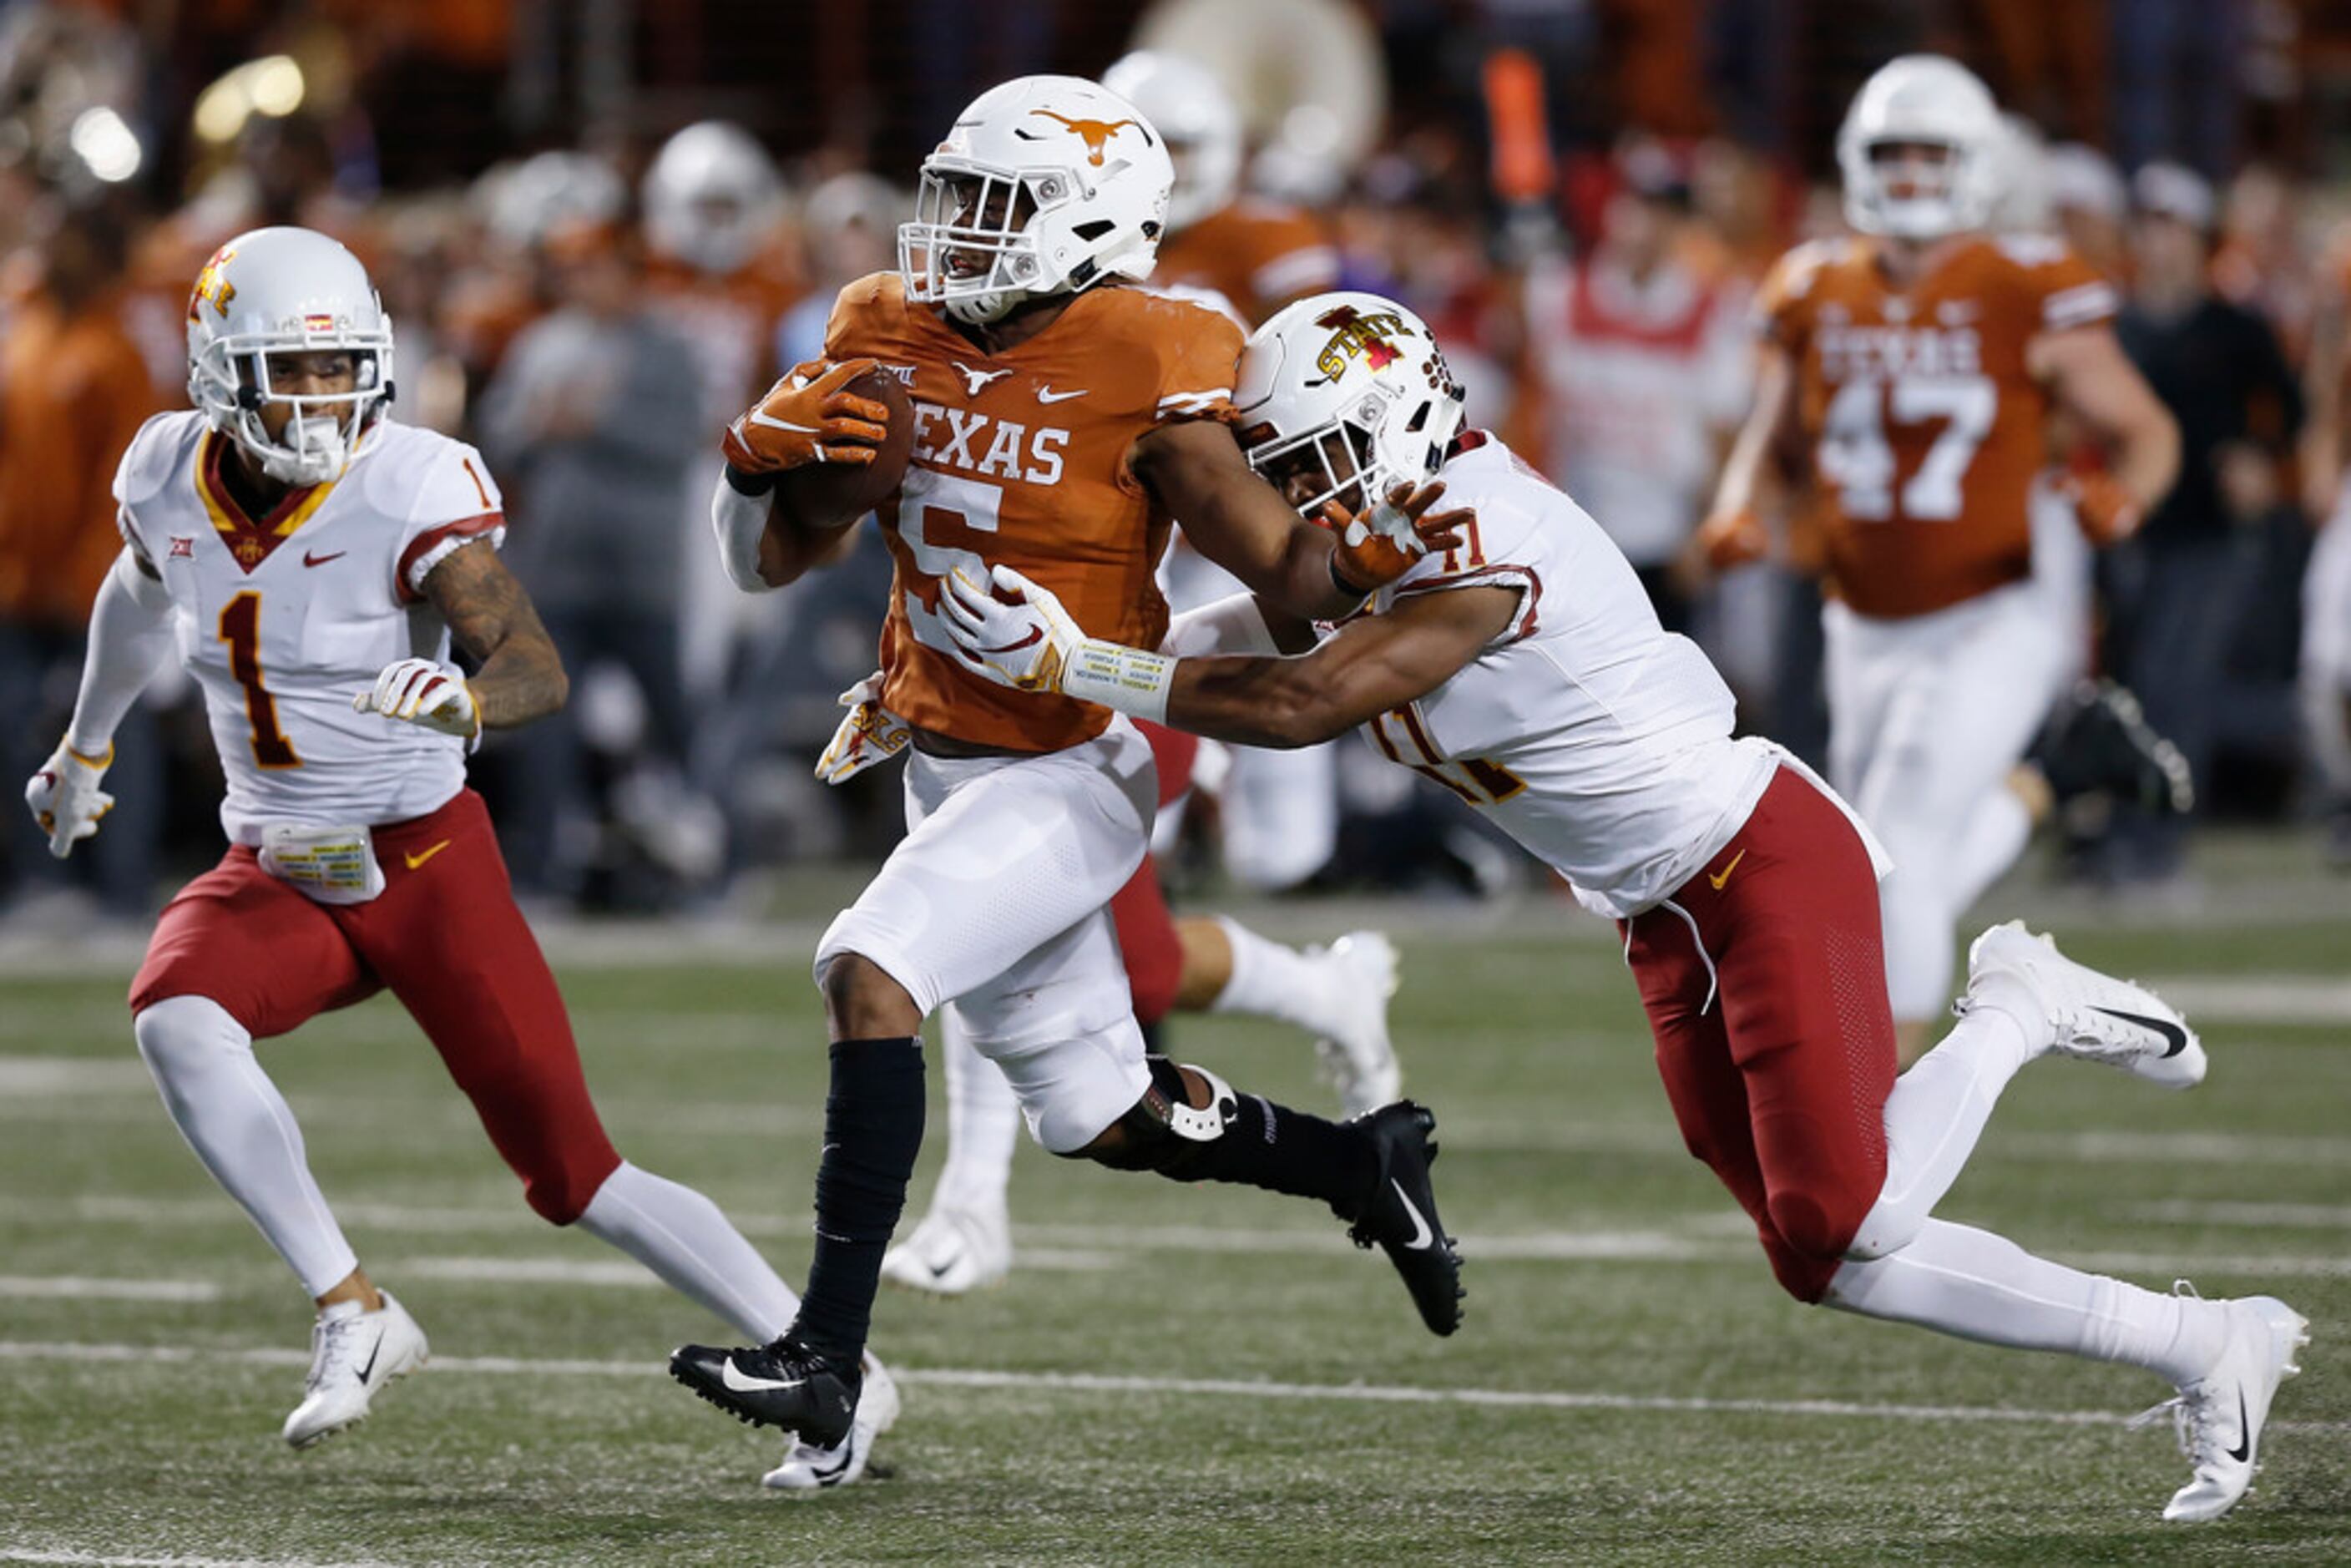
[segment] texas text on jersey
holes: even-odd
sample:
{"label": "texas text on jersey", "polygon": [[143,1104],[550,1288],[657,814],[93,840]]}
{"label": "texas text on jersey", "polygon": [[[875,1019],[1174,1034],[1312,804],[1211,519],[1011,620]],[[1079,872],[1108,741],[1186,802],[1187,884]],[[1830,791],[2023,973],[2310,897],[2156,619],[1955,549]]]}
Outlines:
{"label": "texas text on jersey", "polygon": [[1242,335],[1225,316],[1190,302],[1118,285],[1078,293],[1051,327],[1001,354],[989,356],[929,308],[908,306],[899,277],[884,273],[843,288],[826,337],[829,358],[875,357],[907,382],[917,419],[914,459],[900,497],[879,509],[897,569],[883,644],[885,706],[914,726],[973,743],[1025,751],[1058,750],[1102,733],[1109,712],[1062,698],[1043,704],[1005,692],[970,673],[937,619],[939,580],[956,567],[983,580],[991,564],[1008,565],[1052,588],[1089,632],[1136,645],[1154,646],[1165,628],[1166,608],[1153,577],[1171,521],[1130,472],[1126,453],[1137,437],[1165,422],[1232,418],[1231,388]]}
{"label": "texas text on jersey", "polygon": [[457,737],[353,711],[352,693],[368,689],[387,664],[415,656],[447,661],[449,632],[422,594],[423,580],[447,554],[474,538],[504,539],[502,499],[481,458],[469,445],[384,418],[368,427],[340,479],[292,491],[264,518],[248,517],[221,480],[228,444],[193,410],[152,418],[125,452],[114,486],[126,542],[158,574],[172,600],[181,656],[202,687],[227,785],[221,820],[232,841],[257,845],[266,823],[392,822],[422,816],[446,802],[463,787],[465,743]]}
{"label": "texas text on jersey", "polygon": [[1878,240],[1846,238],[1813,242],[1789,254],[1766,281],[1758,303],[1763,330],[1795,361],[1801,423],[1823,490],[1815,514],[1823,529],[1830,589],[1860,614],[1903,618],[1943,608],[2031,576],[2032,543],[2027,498],[2033,476],[2043,465],[2049,397],[2028,366],[2028,347],[2038,335],[2105,323],[2117,309],[2114,289],[2059,242],[2036,235],[1969,241],[1906,292],[1889,287],[1877,262]]}

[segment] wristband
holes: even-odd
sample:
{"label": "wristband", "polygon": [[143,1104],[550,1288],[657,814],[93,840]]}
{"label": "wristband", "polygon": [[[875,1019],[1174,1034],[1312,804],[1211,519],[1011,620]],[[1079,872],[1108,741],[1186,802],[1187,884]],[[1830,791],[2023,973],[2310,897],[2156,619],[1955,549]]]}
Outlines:
{"label": "wristband", "polygon": [[726,484],[739,495],[748,497],[765,497],[772,493],[781,472],[752,473],[742,469],[728,462],[724,465]]}
{"label": "wristband", "polygon": [[1347,580],[1341,571],[1338,555],[1335,549],[1329,559],[1329,570],[1331,578],[1335,587],[1342,592],[1360,601],[1371,598],[1374,590],[1360,587]]}
{"label": "wristband", "polygon": [[1170,685],[1177,660],[1167,655],[1096,639],[1085,639],[1074,648],[1061,675],[1061,687],[1065,696],[1098,704],[1137,717],[1165,724]]}

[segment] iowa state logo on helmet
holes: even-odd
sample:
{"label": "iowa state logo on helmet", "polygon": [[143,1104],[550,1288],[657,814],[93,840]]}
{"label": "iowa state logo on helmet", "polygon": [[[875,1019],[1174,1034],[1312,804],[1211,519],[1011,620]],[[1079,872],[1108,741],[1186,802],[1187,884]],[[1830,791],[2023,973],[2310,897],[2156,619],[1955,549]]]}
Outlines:
{"label": "iowa state logo on helmet", "polygon": [[1315,319],[1315,325],[1333,329],[1332,334],[1318,355],[1315,363],[1327,380],[1338,380],[1353,359],[1362,357],[1372,371],[1378,371],[1403,357],[1403,351],[1393,340],[1409,331],[1402,318],[1393,312],[1359,313],[1353,307],[1340,305]]}
{"label": "iowa state logo on helmet", "polygon": [[187,319],[191,323],[198,319],[199,306],[210,303],[218,314],[225,318],[236,293],[235,287],[225,275],[225,267],[236,255],[233,247],[223,246],[209,258],[195,279],[188,308]]}

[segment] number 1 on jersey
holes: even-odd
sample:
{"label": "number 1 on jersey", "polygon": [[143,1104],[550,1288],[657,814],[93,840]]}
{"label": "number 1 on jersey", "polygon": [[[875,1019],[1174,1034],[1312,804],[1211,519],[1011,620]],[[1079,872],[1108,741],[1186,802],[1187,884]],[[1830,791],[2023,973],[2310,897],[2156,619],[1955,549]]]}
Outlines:
{"label": "number 1 on jersey", "polygon": [[300,767],[302,762],[279,726],[275,699],[263,685],[259,656],[259,626],[260,593],[249,590],[237,593],[220,612],[218,636],[230,649],[230,674],[245,691],[252,748],[256,763],[266,769]]}

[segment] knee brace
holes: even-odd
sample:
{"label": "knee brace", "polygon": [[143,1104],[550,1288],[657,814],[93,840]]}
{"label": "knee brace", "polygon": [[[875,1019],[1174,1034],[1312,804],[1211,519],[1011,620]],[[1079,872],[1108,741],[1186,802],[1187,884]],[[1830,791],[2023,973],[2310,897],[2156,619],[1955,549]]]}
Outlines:
{"label": "knee brace", "polygon": [[1112,1168],[1155,1172],[1182,1181],[1205,1147],[1222,1138],[1238,1108],[1237,1093],[1217,1073],[1195,1065],[1188,1069],[1208,1083],[1211,1097],[1208,1106],[1192,1107],[1184,1078],[1185,1069],[1165,1056],[1152,1055],[1145,1058],[1153,1082],[1141,1099],[1113,1125],[1121,1134],[1114,1148],[1088,1156]]}

